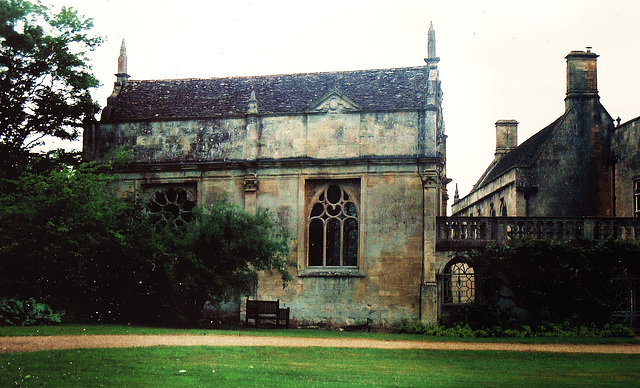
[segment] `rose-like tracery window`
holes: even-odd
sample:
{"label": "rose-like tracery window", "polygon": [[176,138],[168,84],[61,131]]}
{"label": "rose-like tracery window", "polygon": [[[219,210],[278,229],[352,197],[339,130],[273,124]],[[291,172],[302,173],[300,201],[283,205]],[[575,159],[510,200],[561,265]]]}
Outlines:
{"label": "rose-like tracery window", "polygon": [[171,186],[156,187],[147,191],[145,207],[146,212],[151,218],[155,222],[160,225],[172,225],[179,227],[191,221],[193,217],[193,209],[196,205],[196,201],[193,189],[189,187]]}
{"label": "rose-like tracery window", "polygon": [[343,188],[336,184],[332,184],[320,191],[313,200],[308,223],[308,266],[358,266],[358,249],[359,231],[357,206],[354,198]]}

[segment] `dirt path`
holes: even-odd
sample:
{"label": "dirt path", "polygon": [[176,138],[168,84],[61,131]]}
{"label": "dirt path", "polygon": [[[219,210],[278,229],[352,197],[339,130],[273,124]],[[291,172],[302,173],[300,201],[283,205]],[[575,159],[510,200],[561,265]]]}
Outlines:
{"label": "dirt path", "polygon": [[540,344],[451,342],[417,341],[361,339],[333,338],[306,338],[223,335],[80,335],[76,336],[62,335],[55,336],[0,337],[0,353],[20,352],[61,349],[100,348],[147,347],[156,346],[260,346],[361,348],[404,349],[455,350],[494,350],[528,352],[592,353],[615,353],[640,354],[640,345],[632,344],[602,345]]}

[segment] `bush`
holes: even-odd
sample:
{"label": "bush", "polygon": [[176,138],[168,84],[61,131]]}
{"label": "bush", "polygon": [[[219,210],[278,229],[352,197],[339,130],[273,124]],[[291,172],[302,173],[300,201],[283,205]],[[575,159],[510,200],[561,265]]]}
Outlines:
{"label": "bush", "polygon": [[22,301],[14,299],[2,299],[0,302],[0,325],[7,326],[16,326],[47,325],[60,323],[64,315],[64,311],[54,312],[50,306],[44,303],[37,302],[33,299]]}
{"label": "bush", "polygon": [[469,255],[478,279],[476,306],[460,312],[454,319],[469,323],[474,328],[496,324],[504,326],[507,319],[515,319],[517,325],[535,325],[545,321],[554,322],[568,322],[577,328],[584,323],[593,322],[601,326],[609,321],[618,304],[617,296],[610,280],[625,273],[640,274],[640,262],[636,259],[640,253],[640,245],[636,242],[610,239],[603,241],[582,240],[567,242],[558,242],[530,239],[526,239],[513,246],[495,245],[479,251],[474,251]]}
{"label": "bush", "polygon": [[533,327],[528,325],[516,326],[511,322],[505,327],[498,325],[473,329],[469,324],[459,322],[447,327],[438,324],[426,325],[418,321],[403,320],[395,326],[397,333],[466,338],[481,337],[510,337],[514,338],[537,337],[590,337],[595,338],[616,337],[631,338],[636,335],[630,328],[619,324],[606,324],[600,327],[592,323],[573,327],[568,321],[559,324],[546,322]]}

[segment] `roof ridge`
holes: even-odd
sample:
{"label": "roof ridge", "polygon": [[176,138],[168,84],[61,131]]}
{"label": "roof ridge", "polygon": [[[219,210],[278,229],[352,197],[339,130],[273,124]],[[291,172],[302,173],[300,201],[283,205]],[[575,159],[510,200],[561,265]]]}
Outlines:
{"label": "roof ridge", "polygon": [[382,68],[346,70],[311,72],[304,72],[282,73],[255,75],[237,75],[202,78],[195,77],[185,78],[169,78],[147,79],[131,79],[126,82],[144,83],[151,82],[167,82],[190,81],[202,81],[217,80],[239,78],[262,78],[271,77],[294,76],[298,76],[328,74],[351,73],[386,71],[426,69],[427,65],[419,65],[413,66],[387,68]]}

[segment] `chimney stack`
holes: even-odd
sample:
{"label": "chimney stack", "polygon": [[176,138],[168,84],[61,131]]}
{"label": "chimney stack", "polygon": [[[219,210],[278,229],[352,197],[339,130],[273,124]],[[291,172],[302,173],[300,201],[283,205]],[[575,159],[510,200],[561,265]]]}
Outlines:
{"label": "chimney stack", "polygon": [[517,130],[518,122],[515,120],[499,120],[495,123],[496,129],[496,146],[495,157],[497,161],[517,147]]}
{"label": "chimney stack", "polygon": [[587,51],[572,51],[566,56],[567,64],[567,77],[566,108],[569,109],[569,103],[573,100],[589,98],[598,98],[597,81],[597,59],[598,55],[590,51],[591,47],[587,47]]}

